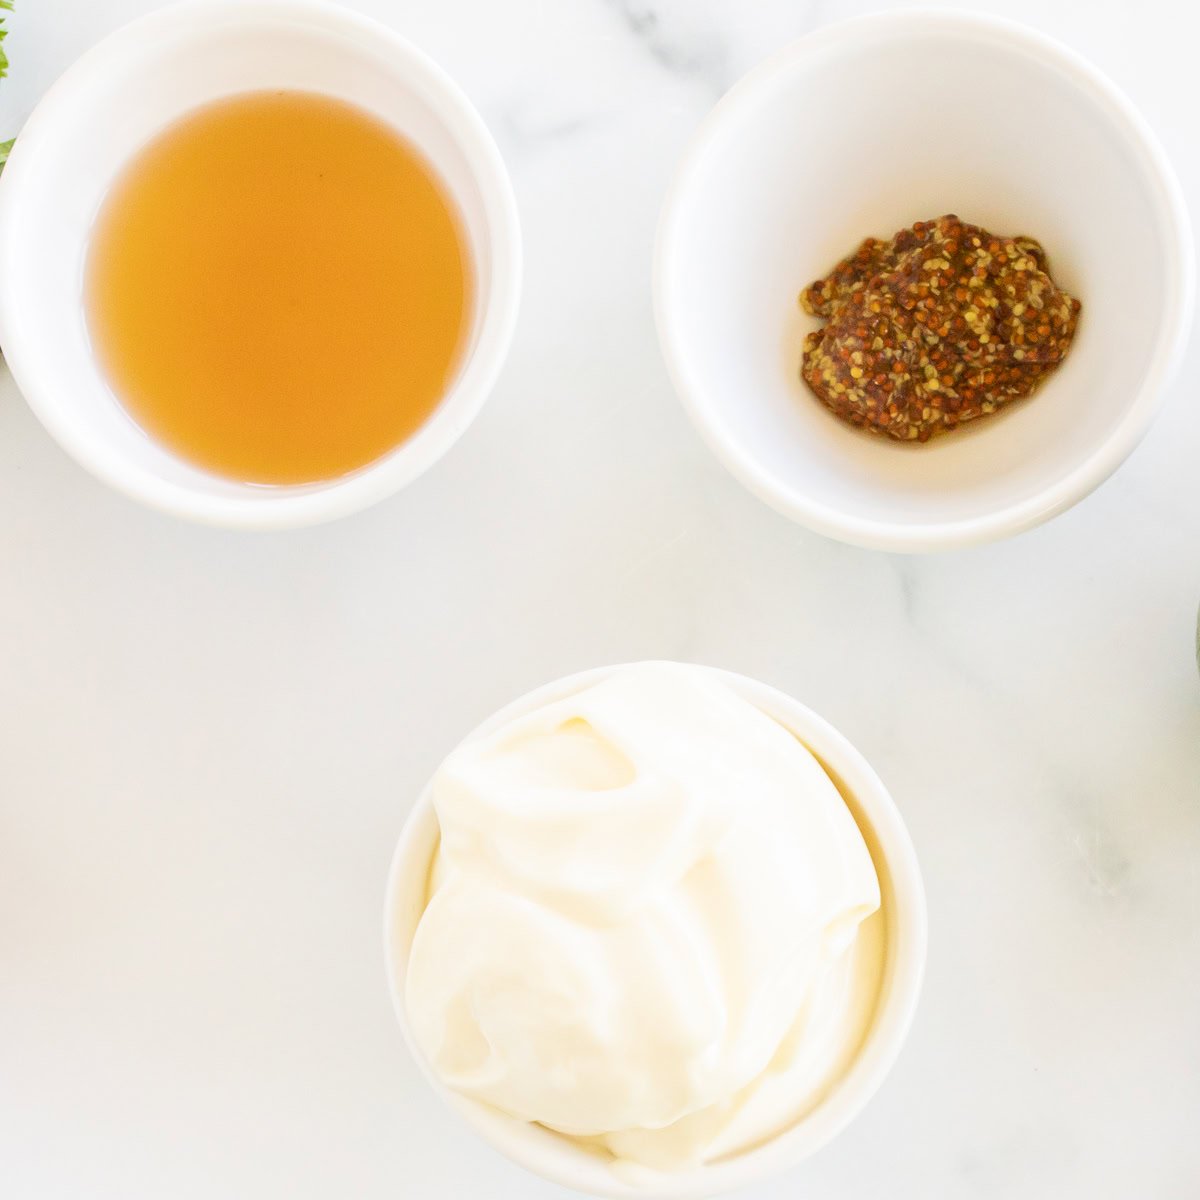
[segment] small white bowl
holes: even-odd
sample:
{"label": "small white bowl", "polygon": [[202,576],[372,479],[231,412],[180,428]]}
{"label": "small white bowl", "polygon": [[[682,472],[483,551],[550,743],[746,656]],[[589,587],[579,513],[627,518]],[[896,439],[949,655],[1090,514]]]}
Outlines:
{"label": "small white bowl", "polygon": [[[156,11],[118,30],[82,57],[49,91],[21,132],[0,184],[0,343],[18,385],[45,427],[85,468],[132,498],[186,518],[235,527],[278,528],[326,521],[362,509],[407,485],[440,458],[476,417],[500,371],[515,324],[520,286],[520,237],[515,199],[500,155],[483,121],[454,82],[432,61],[383,25],[319,0],[195,0]],[[224,480],[182,461],[145,435],[116,401],[91,352],[82,300],[82,275],[92,222],[110,185],[132,155],[165,127],[192,109],[232,93],[273,88],[326,93],[365,108],[398,130],[425,155],[455,200],[470,246],[477,289],[473,328],[456,380],[430,419],[409,439],[379,461],[342,478],[300,486],[260,486]]]}
{"label": "small white bowl", "polygon": [[[662,1174],[656,1183],[634,1184],[614,1172],[605,1157],[580,1148],[568,1138],[515,1118],[447,1089],[433,1073],[413,1039],[405,1006],[405,983],[412,939],[425,906],[431,865],[440,831],[428,786],[418,798],[403,829],[391,864],[384,915],[386,966],[396,1016],[414,1058],[439,1096],[491,1145],[518,1164],[551,1181],[598,1197],[688,1200],[715,1195],[778,1174],[813,1154],[846,1127],[877,1091],[901,1050],[915,1012],[926,959],[927,921],[925,895],[913,846],[895,803],[867,761],[838,731],[798,701],[754,679],[713,668],[705,669],[788,729],[817,757],[841,792],[865,837],[880,880],[887,929],[884,973],[876,1013],[860,1052],[824,1101],[805,1118],[767,1143],[738,1156],[682,1174]],[[464,740],[484,737],[511,720],[594,685],[623,667],[590,669],[539,688],[498,711]]]}
{"label": "small white bowl", "polygon": [[[724,97],[705,121],[682,162],[660,220],[655,263],[655,303],[661,346],[678,393],[709,446],[744,485],[779,511],[822,534],[866,547],[928,552],[1016,534],[1067,509],[1103,481],[1130,453],[1149,427],[1182,352],[1191,323],[1194,267],[1189,222],[1177,182],[1152,132],[1124,96],[1086,60],[1045,36],[1006,21],[957,13],[901,10],[833,25],[804,38],[750,73]],[[1043,241],[1055,279],[1083,302],[1077,337],[1065,363],[1031,400],[922,446],[905,445],[849,428],[825,410],[798,377],[803,337],[817,322],[801,313],[796,295],[870,235],[886,238],[915,221],[952,213],[1001,235],[1027,234]]]}

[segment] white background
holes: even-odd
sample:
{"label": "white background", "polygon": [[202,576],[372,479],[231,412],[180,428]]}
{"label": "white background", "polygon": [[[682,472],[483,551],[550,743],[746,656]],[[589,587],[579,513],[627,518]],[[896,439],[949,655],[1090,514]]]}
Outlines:
{"label": "white background", "polygon": [[[526,286],[517,339],[500,384],[478,423],[431,475],[378,509],[323,529],[262,536],[196,529],[136,507],[88,478],[45,436],[0,367],[0,1196],[5,1200],[394,1200],[398,1197],[548,1200],[565,1194],[497,1158],[443,1112],[419,1078],[393,1024],[381,962],[381,907],[387,860],[415,791],[458,737],[499,704],[549,678],[609,661],[668,656],[735,668],[792,692],[839,725],[878,767],[906,815],[926,872],[933,935],[926,993],[908,1049],[881,1094],[852,1129],[808,1165],[753,1195],[821,1200],[1191,1200],[1200,1193],[1200,687],[1191,649],[1200,582],[1200,442],[1194,346],[1155,431],[1115,478],[1071,513],[1014,542],[915,560],[844,548],[796,528],[745,494],[698,443],[668,385],[651,325],[649,266],[656,212],[677,156],[716,97],[754,62],[810,28],[876,4],[681,0],[364,0],[359,4],[441,60],[482,109],[511,168],[525,232]],[[1198,11],[1170,0],[991,4],[1072,43],[1123,84],[1157,129],[1200,212]],[[9,19],[12,77],[0,85],[0,133],[11,134],[58,72],[109,30],[155,5],[148,0],[21,0]]]}

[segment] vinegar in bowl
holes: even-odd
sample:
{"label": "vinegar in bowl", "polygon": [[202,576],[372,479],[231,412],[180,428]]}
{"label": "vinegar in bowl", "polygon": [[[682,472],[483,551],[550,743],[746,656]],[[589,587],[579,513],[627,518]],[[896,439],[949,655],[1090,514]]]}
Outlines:
{"label": "vinegar in bowl", "polygon": [[384,457],[421,427],[449,390],[462,359],[472,322],[473,280],[465,233],[448,191],[421,155],[393,128],[355,105],[316,93],[270,91],[230,96],[185,116],[148,143],[121,173],[101,206],[91,237],[84,276],[85,312],[94,351],[120,404],[147,435],[179,457],[211,473],[245,483],[295,485],[341,477]]}

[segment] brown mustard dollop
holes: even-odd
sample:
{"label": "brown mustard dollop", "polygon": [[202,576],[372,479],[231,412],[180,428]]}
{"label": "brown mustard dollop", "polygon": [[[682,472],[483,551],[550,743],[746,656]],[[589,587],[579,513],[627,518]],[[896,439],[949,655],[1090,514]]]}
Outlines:
{"label": "brown mustard dollop", "polygon": [[904,229],[888,242],[868,237],[856,252],[799,294],[803,310],[828,322],[805,338],[801,377],[833,414],[855,425],[902,440],[923,441],[1030,395],[1064,358],[1073,340],[1081,305],[1052,281],[1042,245],[1028,237],[1005,238],[948,215]]}

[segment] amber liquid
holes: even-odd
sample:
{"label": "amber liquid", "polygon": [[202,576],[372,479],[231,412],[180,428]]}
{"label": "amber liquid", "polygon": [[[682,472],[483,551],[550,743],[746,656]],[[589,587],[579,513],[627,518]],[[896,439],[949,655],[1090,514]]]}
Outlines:
{"label": "amber liquid", "polygon": [[97,217],[85,273],[85,307],[94,349],[120,402],[148,435],[193,464],[238,481],[291,485],[341,476],[382,457],[418,429],[445,395],[459,362],[470,321],[472,282],[465,244],[452,203],[429,166],[398,134],[368,114],[342,101],[303,92],[263,92],[223,99],[180,120],[141,151],[112,188]]}

